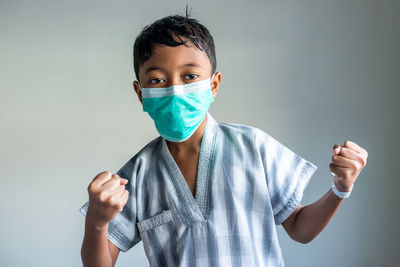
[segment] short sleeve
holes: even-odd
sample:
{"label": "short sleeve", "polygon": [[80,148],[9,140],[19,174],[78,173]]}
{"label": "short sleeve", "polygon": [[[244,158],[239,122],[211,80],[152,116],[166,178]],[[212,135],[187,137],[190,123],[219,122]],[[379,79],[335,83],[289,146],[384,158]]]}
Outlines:
{"label": "short sleeve", "polygon": [[[130,181],[126,184],[126,188],[129,192],[128,200],[122,211],[115,217],[110,221],[108,228],[108,239],[122,251],[126,252],[141,240],[136,224],[137,220],[136,190],[136,174],[134,168],[134,158],[133,158],[123,166],[117,173],[121,178],[125,178]],[[83,215],[86,216],[87,211],[89,202],[85,202],[78,211]]]}
{"label": "short sleeve", "polygon": [[309,161],[303,158],[266,133],[260,130],[259,134],[257,138],[265,172],[269,194],[274,216],[275,224],[279,225],[283,222],[290,216],[300,203],[303,196],[303,193],[310,179],[317,169],[318,167]]}

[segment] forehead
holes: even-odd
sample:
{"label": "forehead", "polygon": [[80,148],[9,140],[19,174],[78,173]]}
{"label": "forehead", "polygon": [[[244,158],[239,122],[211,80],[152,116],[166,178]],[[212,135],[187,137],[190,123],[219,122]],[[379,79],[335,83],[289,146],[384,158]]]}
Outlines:
{"label": "forehead", "polygon": [[204,71],[211,71],[211,63],[208,57],[205,52],[197,48],[191,40],[186,38],[182,37],[182,40],[187,40],[186,44],[181,45],[174,47],[169,46],[157,43],[154,44],[152,54],[150,58],[144,62],[139,72],[144,75],[147,69],[156,67],[159,68],[166,69],[170,71],[177,70],[181,67],[185,65],[190,64],[197,65],[197,68],[204,69]]}

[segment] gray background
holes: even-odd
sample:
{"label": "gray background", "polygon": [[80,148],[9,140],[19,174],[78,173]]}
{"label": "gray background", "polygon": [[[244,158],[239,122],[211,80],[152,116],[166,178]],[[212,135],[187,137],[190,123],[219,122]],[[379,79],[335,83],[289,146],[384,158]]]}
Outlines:
{"label": "gray background", "polygon": [[[226,1],[191,1],[192,15],[209,28],[215,40],[217,56],[217,70],[223,73],[219,95],[210,110],[217,121],[242,123],[260,128],[300,155],[319,167],[306,189],[302,202],[304,206],[317,200],[329,190],[332,177],[329,172],[333,145],[351,139],[369,151],[368,163],[357,181],[351,197],[345,201],[329,224],[315,240],[305,245],[291,240],[282,227],[278,227],[280,243],[287,266],[396,266],[399,235],[398,225],[399,185],[397,172],[398,156],[400,64],[400,6],[398,1]],[[104,170],[115,172],[142,147],[158,135],[151,119],[142,110],[133,89],[132,45],[136,36],[144,26],[163,16],[184,12],[186,1],[0,1],[0,139],[1,189],[0,266],[81,266],[80,249],[84,231],[84,217],[77,211],[87,199],[87,186],[96,174]],[[121,252],[116,266],[148,266],[143,247],[140,243],[125,254]]]}

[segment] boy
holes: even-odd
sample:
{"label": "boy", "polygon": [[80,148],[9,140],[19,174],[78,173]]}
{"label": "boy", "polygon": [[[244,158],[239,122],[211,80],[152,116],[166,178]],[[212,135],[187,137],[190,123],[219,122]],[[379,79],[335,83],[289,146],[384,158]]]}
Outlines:
{"label": "boy", "polygon": [[300,203],[304,189],[318,167],[290,150],[262,130],[241,124],[215,122],[208,110],[217,94],[222,75],[216,71],[216,60],[213,39],[206,28],[186,14],[186,18],[178,15],[163,18],[145,27],[136,40],[134,46],[134,67],[137,80],[133,82],[134,89],[143,107],[153,120],[160,136],[150,142],[135,155],[115,174],[107,171],[99,173],[88,186],[89,200],[79,210],[86,216],[85,231],[81,252],[83,266],[114,266],[120,250],[125,252],[142,240],[147,258],[152,266],[285,266],[277,239],[276,226],[281,224],[292,239],[302,243],[308,243],[319,234],[328,223],[342,202],[349,195],[360,172],[366,164],[367,151],[354,143],[346,140],[343,146],[335,145],[330,170],[335,176],[330,190],[315,203],[303,207]]}

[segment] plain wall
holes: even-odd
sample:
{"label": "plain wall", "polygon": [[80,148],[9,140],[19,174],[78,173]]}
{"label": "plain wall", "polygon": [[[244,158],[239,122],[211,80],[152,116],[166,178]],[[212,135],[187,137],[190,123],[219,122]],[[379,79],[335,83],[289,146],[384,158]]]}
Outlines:
{"label": "plain wall", "polygon": [[[346,199],[326,228],[309,245],[292,241],[281,226],[277,227],[286,266],[395,266],[398,258],[399,222],[399,179],[397,171],[399,145],[400,53],[400,3],[395,1],[212,1],[187,1],[192,9],[192,16],[208,27],[215,40],[218,70],[223,74],[219,94],[209,110],[217,121],[242,123],[260,128],[300,155],[319,167],[305,190],[302,205],[310,204],[322,197],[330,188],[332,177],[329,171],[333,145],[351,139],[369,151],[368,162],[358,179],[350,198]],[[77,211],[88,198],[87,187],[96,174],[105,170],[115,172],[141,148],[158,135],[148,114],[144,113],[131,84],[135,78],[132,61],[132,46],[136,36],[144,26],[164,16],[184,13],[186,1],[10,1],[0,1],[0,138],[1,190],[0,203],[1,221],[0,266],[55,266],[62,267],[81,266],[80,249],[84,231],[84,217]],[[141,242],[127,253],[121,252],[116,266],[149,266]]]}

